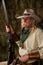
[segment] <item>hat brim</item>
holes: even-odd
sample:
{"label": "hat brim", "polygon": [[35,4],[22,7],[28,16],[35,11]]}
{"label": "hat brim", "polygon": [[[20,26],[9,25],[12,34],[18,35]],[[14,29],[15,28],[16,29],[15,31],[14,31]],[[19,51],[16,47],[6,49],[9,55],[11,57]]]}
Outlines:
{"label": "hat brim", "polygon": [[39,16],[38,18],[38,16],[34,14],[35,15],[31,14],[33,15],[24,15],[16,17],[18,19],[29,17],[32,17],[36,22],[40,22],[41,20]]}
{"label": "hat brim", "polygon": [[17,19],[19,19],[28,17],[30,16],[21,15],[23,16],[18,16]]}

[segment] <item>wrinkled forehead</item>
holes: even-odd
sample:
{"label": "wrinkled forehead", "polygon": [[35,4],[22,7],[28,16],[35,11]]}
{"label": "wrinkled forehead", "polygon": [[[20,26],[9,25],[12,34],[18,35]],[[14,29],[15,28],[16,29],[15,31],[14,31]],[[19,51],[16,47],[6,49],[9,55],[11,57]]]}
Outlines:
{"label": "wrinkled forehead", "polygon": [[23,22],[27,22],[27,21],[31,22],[32,19],[29,17],[24,18],[24,16],[21,20],[21,24]]}

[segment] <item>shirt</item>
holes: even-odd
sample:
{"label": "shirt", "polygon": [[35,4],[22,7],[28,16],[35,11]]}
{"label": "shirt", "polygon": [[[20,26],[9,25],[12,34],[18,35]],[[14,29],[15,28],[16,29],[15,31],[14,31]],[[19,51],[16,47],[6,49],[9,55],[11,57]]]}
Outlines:
{"label": "shirt", "polygon": [[[27,54],[34,52],[39,51],[40,55],[40,58],[43,59],[43,30],[42,30],[38,28],[36,28],[36,29],[31,31],[31,32],[27,38],[24,42],[24,44],[23,42],[24,48],[20,47],[19,48],[19,53],[21,56]],[[29,62],[34,62],[36,60],[32,60]],[[20,43],[20,42],[19,41],[19,43]]]}

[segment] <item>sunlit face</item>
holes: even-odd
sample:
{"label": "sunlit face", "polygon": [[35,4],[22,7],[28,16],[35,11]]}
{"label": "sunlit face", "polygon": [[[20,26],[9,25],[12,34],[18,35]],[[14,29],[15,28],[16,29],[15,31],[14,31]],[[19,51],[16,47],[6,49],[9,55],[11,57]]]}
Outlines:
{"label": "sunlit face", "polygon": [[21,27],[23,28],[27,28],[31,26],[32,22],[31,18],[27,17],[28,18],[22,18],[21,21]]}

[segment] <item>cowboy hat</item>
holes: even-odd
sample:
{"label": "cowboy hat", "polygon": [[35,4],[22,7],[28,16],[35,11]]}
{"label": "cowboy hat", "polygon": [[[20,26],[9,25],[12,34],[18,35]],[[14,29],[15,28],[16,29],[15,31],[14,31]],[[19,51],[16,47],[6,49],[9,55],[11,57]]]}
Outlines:
{"label": "cowboy hat", "polygon": [[40,22],[41,21],[40,17],[38,17],[35,13],[33,9],[25,9],[24,13],[23,14],[23,15],[16,17],[17,19],[29,17],[35,18],[33,19],[37,21],[35,22]]}

